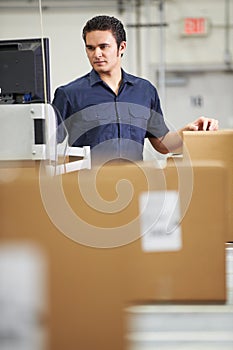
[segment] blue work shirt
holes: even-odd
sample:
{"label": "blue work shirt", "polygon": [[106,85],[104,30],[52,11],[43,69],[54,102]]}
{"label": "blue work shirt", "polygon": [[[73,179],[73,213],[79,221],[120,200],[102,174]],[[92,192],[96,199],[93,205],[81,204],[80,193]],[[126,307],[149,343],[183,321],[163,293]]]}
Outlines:
{"label": "blue work shirt", "polygon": [[[95,155],[100,155],[106,158],[122,158],[132,160],[142,160],[144,141],[145,137],[164,137],[169,130],[164,121],[159,98],[156,88],[147,80],[128,74],[122,69],[122,80],[117,96],[114,92],[100,77],[96,71],[92,70],[90,73],[56,89],[53,104],[60,115],[58,125],[62,121],[64,122],[69,135],[69,145],[81,147],[89,145]],[[60,127],[59,133],[61,141],[64,136]]]}

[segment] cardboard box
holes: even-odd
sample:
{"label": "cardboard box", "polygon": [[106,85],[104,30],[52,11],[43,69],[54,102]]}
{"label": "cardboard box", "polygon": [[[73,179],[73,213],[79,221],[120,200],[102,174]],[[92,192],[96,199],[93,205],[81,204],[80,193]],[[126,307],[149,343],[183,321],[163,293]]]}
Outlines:
{"label": "cardboard box", "polygon": [[233,130],[220,130],[218,131],[210,131],[206,132],[202,131],[194,132],[187,132],[187,131],[183,133],[184,147],[184,157],[190,157],[191,161],[202,160],[206,161],[213,160],[220,160],[224,162],[228,170],[228,178],[229,194],[225,199],[228,203],[227,207],[228,217],[228,225],[226,237],[226,242],[233,242]]}
{"label": "cardboard box", "polygon": [[[48,326],[50,337],[48,349],[52,350],[77,349],[116,350],[125,349],[124,336],[124,308],[131,304],[146,302],[224,303],[226,299],[225,266],[225,244],[226,216],[225,201],[227,190],[225,168],[219,163],[206,163],[205,165],[189,167],[183,164],[178,168],[172,165],[164,169],[157,169],[149,165],[137,164],[106,166],[99,169],[85,170],[51,178],[26,169],[17,172],[0,183],[0,242],[12,242],[32,241],[42,248],[48,259],[48,273],[49,311]],[[179,232],[174,244],[158,248],[144,240],[143,225],[147,225],[148,207],[153,217],[153,209],[167,198],[173,198],[173,194],[178,194],[179,214],[177,221]],[[160,194],[153,199],[155,206],[143,207],[142,197],[151,193]],[[159,239],[169,232],[163,231],[157,238]],[[164,226],[159,214],[157,222]],[[95,188],[100,195],[96,197]],[[143,242],[147,244],[146,251]]]}

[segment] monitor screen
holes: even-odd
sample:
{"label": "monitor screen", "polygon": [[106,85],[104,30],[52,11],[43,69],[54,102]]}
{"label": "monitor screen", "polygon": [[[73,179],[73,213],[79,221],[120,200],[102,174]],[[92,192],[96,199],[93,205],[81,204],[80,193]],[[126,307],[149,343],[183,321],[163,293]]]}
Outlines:
{"label": "monitor screen", "polygon": [[43,44],[41,38],[35,38],[33,39],[24,39],[4,40],[0,40],[0,103],[17,103],[50,102],[50,81],[49,48],[49,38],[43,38]]}

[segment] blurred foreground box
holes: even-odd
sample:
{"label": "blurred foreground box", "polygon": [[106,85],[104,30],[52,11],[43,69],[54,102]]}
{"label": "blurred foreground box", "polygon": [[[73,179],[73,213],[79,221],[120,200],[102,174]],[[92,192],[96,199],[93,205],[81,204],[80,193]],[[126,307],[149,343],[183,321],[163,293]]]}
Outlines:
{"label": "blurred foreground box", "polygon": [[0,210],[1,214],[0,235],[1,242],[32,242],[38,244],[48,258],[48,306],[49,350],[79,349],[86,350],[115,350],[126,349],[124,338],[125,331],[123,310],[131,304],[156,302],[211,303],[224,303],[226,299],[225,258],[226,200],[228,193],[225,168],[220,162],[207,162],[203,165],[196,165],[193,161],[192,166],[182,163],[179,167],[172,165],[162,170],[145,163],[139,164],[109,165],[54,177],[47,176],[42,172],[27,168],[17,169],[1,169],[1,174],[8,174],[0,184]]}

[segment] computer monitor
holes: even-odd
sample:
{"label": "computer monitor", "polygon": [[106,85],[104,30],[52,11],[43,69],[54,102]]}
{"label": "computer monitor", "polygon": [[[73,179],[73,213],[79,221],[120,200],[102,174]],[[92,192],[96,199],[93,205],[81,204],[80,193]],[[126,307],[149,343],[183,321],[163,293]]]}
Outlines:
{"label": "computer monitor", "polygon": [[49,51],[49,38],[34,38],[31,39],[0,40],[0,103],[3,104],[28,103],[39,102],[50,102],[50,74]]}

